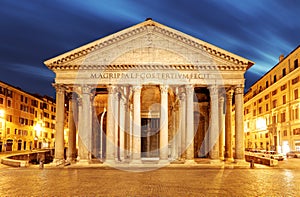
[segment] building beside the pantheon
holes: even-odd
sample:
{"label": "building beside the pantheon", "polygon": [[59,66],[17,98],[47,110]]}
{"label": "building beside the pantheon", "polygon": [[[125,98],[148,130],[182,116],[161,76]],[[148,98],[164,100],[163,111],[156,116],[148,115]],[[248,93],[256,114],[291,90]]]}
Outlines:
{"label": "building beside the pantheon", "polygon": [[[64,140],[63,127],[65,102],[69,102],[69,131],[67,160],[89,163],[95,159],[101,160],[108,164],[121,163],[139,164],[148,161],[163,163],[178,160],[187,163],[193,163],[195,158],[207,157],[214,161],[244,161],[243,95],[244,89],[244,72],[253,65],[252,61],[231,53],[225,50],[149,19],[143,22],[53,58],[43,63],[56,74],[54,85],[56,89],[56,125],[55,154],[54,163],[59,164],[64,161]],[[235,103],[235,117],[231,118],[233,99]],[[235,128],[231,127],[231,122],[235,120]],[[78,147],[78,155],[75,154]]]}
{"label": "building beside the pantheon", "polygon": [[275,150],[279,152],[285,153],[291,150],[300,150],[300,99],[299,95],[300,87],[300,71],[299,73],[300,45],[289,54],[285,58],[282,54],[279,58],[279,62],[267,73],[256,82],[251,87],[244,97],[244,104],[245,146],[247,148],[253,148],[267,150]]}
{"label": "building beside the pantheon", "polygon": [[[31,94],[17,87],[11,85],[4,82],[0,81],[0,152],[19,151],[46,148],[54,148],[55,126],[55,113],[56,107],[54,99],[46,96],[40,96],[35,94]],[[63,128],[67,133],[67,127]],[[66,141],[67,143],[67,136]]]}

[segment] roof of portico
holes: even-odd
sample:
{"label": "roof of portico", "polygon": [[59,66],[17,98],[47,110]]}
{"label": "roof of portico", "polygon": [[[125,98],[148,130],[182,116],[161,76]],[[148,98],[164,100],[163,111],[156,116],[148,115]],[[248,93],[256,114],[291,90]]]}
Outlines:
{"label": "roof of portico", "polygon": [[[80,65],[72,65],[72,63],[79,59],[84,57],[98,50],[108,48],[116,43],[121,42],[134,36],[142,33],[153,32],[158,33],[175,40],[198,51],[202,51],[208,54],[213,57],[223,61],[232,65],[236,65],[239,70],[246,70],[250,68],[254,63],[254,62],[240,56],[234,54],[218,47],[196,38],[184,33],[159,23],[151,19],[147,19],[147,20],[138,24],[125,29],[80,47],[50,59],[44,62],[44,63],[48,68],[53,70],[70,69],[79,69]],[[182,65],[185,66],[192,66],[190,65]],[[98,66],[104,66],[102,65],[96,65]],[[95,67],[95,65],[91,66]]]}

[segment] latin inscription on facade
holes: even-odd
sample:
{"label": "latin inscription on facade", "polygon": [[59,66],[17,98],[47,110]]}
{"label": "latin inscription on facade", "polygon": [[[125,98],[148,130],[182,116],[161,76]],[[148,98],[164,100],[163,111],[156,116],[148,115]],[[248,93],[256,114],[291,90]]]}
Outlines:
{"label": "latin inscription on facade", "polygon": [[143,79],[141,80],[148,79],[161,79],[165,80],[170,79],[207,79],[211,77],[210,74],[192,73],[177,73],[179,72],[173,73],[138,73],[132,72],[128,73],[120,72],[113,72],[115,73],[109,72],[105,72],[101,73],[91,73],[90,76],[91,79]]}

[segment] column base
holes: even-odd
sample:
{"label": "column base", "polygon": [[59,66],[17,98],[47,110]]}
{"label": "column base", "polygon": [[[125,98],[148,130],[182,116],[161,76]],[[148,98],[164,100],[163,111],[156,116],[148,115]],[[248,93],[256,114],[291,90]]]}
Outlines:
{"label": "column base", "polygon": [[225,158],[225,162],[228,163],[233,163],[235,160],[232,158]]}
{"label": "column base", "polygon": [[50,165],[53,166],[59,166],[64,165],[65,161],[64,159],[54,159]]}
{"label": "column base", "polygon": [[67,158],[66,162],[70,163],[71,164],[77,163],[76,162],[76,158]]}
{"label": "column base", "polygon": [[105,159],[104,164],[111,166],[116,164],[116,161],[114,160],[106,160]]}
{"label": "column base", "polygon": [[78,161],[77,164],[80,165],[89,165],[90,164],[90,160],[86,159],[82,159]]}
{"label": "column base", "polygon": [[194,160],[190,160],[186,159],[184,163],[184,164],[191,165],[197,164]]}
{"label": "column base", "polygon": [[213,159],[209,161],[211,165],[212,164],[221,164],[222,163],[221,160],[215,159]]}
{"label": "column base", "polygon": [[222,161],[224,161],[226,159],[223,157],[218,158]]}
{"label": "column base", "polygon": [[245,159],[235,159],[234,162],[235,164],[245,166],[249,166],[249,162],[246,162]]}
{"label": "column base", "polygon": [[130,164],[142,164],[142,161],[140,160],[134,159],[136,160],[132,160],[131,159]]}
{"label": "column base", "polygon": [[170,161],[168,160],[163,159],[165,160],[159,160],[158,163],[160,165],[169,165],[170,163]]}

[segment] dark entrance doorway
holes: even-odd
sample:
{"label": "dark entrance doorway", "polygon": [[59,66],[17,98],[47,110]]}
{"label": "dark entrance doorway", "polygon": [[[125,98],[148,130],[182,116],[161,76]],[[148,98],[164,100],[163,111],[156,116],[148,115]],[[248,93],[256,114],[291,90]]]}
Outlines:
{"label": "dark entrance doorway", "polygon": [[13,141],[14,140],[9,140],[11,139],[7,140],[6,147],[6,151],[12,151]]}
{"label": "dark entrance doorway", "polygon": [[159,133],[160,123],[160,119],[158,118],[142,118],[141,121],[141,153],[142,151],[141,156],[145,158],[154,158],[159,157],[159,148],[160,140]]}
{"label": "dark entrance doorway", "polygon": [[22,150],[22,140],[18,140],[18,150]]}

